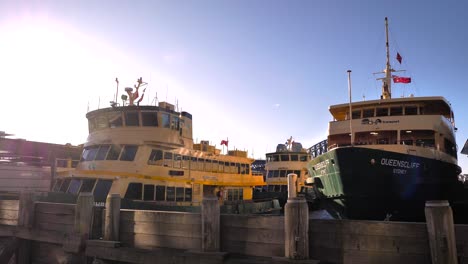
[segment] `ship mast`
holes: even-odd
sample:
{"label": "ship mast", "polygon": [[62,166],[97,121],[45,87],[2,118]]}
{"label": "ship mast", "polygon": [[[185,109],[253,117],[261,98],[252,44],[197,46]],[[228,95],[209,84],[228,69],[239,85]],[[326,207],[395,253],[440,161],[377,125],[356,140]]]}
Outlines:
{"label": "ship mast", "polygon": [[388,29],[388,20],[386,16],[385,18],[385,22],[386,42],[386,67],[384,71],[385,75],[385,77],[381,79],[383,83],[382,86],[382,94],[381,98],[384,99],[391,99],[391,74],[393,71],[390,64],[389,44]]}

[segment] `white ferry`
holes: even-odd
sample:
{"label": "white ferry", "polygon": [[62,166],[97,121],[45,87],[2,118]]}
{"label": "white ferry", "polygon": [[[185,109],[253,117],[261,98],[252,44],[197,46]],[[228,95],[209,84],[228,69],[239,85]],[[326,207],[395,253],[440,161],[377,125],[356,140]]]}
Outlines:
{"label": "white ferry", "polygon": [[130,100],[119,105],[114,101],[110,107],[89,112],[86,116],[89,124],[89,133],[80,162],[74,171],[59,173],[53,191],[77,195],[81,192],[93,192],[96,202],[104,202],[108,193],[118,193],[126,200],[164,206],[199,206],[204,196],[218,195],[221,204],[232,204],[251,201],[254,187],[265,185],[262,175],[252,174],[251,165],[254,159],[248,158],[246,151],[231,150],[225,155],[207,141],[194,142],[192,135],[192,115],[184,111],[179,112],[173,105],[166,102],[160,102],[158,106],[150,105],[141,106],[138,101],[138,89],[146,84],[140,78],[135,86],[135,91],[131,88],[126,88],[128,95],[121,98]]}

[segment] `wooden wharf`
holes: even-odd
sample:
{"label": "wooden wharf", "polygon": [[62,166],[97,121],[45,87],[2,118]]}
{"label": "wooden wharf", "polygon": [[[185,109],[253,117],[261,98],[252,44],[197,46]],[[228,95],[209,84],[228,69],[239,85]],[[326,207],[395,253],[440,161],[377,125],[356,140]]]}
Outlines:
{"label": "wooden wharf", "polygon": [[0,263],[19,264],[88,263],[92,264],[129,263],[213,264],[254,263],[258,264],[269,263],[421,263],[468,263],[468,225],[454,225],[450,207],[446,201],[433,201],[426,203],[426,223],[342,220],[326,220],[308,219],[308,214],[300,198],[290,198],[284,215],[236,215],[220,214],[218,200],[208,196],[203,202],[201,213],[150,211],[121,209],[119,195],[109,195],[105,208],[95,206],[93,196],[87,193],[82,193],[75,204],[56,203],[48,202],[44,196],[23,192],[18,200],[0,200]]}

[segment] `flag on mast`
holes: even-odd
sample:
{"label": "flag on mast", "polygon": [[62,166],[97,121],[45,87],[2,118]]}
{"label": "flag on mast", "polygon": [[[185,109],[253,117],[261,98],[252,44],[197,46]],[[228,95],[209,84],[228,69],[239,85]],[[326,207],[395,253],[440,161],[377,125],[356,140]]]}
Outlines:
{"label": "flag on mast", "polygon": [[396,58],[399,63],[401,64],[402,60],[402,59],[401,55],[397,52]]}
{"label": "flag on mast", "polygon": [[403,83],[408,84],[406,83],[411,83],[411,78],[409,77],[405,77],[395,76],[396,75],[392,76],[394,84],[395,83]]}
{"label": "flag on mast", "polygon": [[226,145],[227,148],[228,146],[228,140],[221,140],[221,145]]}

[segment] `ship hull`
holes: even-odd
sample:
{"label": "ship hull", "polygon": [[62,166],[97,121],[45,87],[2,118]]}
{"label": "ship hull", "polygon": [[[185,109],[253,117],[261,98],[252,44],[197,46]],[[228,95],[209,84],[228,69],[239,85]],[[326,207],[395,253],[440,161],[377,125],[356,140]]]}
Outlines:
{"label": "ship hull", "polygon": [[[320,203],[330,214],[337,218],[381,220],[387,219],[401,221],[425,221],[424,210],[425,202],[429,200],[448,200],[453,208],[464,207],[464,193],[463,184],[457,179],[461,170],[458,165],[437,160],[387,151],[357,147],[346,147],[344,148],[337,148],[315,158],[309,163],[308,168],[315,181],[315,187],[320,197]],[[456,217],[462,221],[466,218],[461,212]]]}

